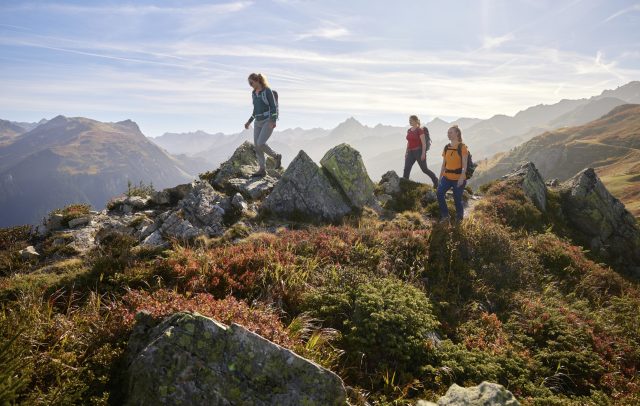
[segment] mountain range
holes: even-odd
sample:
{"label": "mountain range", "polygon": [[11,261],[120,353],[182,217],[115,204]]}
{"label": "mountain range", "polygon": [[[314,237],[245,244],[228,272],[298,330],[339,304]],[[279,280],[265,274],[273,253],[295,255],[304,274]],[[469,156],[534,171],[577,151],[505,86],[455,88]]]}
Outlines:
{"label": "mountain range", "polygon": [[135,122],[129,120],[113,123],[105,123],[85,118],[70,118],[58,116],[22,134],[10,134],[16,127],[7,125],[2,133],[5,140],[0,149],[0,227],[23,223],[36,223],[52,209],[74,202],[90,204],[97,208],[102,208],[109,198],[127,190],[128,181],[136,184],[142,182],[160,187],[165,187],[188,181],[194,177],[185,170],[184,164],[161,149],[144,136]]}
{"label": "mountain range", "polygon": [[616,107],[610,112],[598,119],[581,126],[569,127],[547,132],[537,136],[508,152],[499,154],[481,163],[477,174],[472,180],[471,185],[481,185],[505,175],[523,163],[530,161],[534,163],[543,177],[550,179],[554,178],[563,181],[572,177],[586,167],[594,167],[603,182],[614,196],[618,197],[635,216],[640,216],[640,105],[631,104]]}
{"label": "mountain range", "polygon": [[[427,159],[430,166],[440,168],[440,151],[447,142],[446,133],[451,125],[456,124],[462,129],[464,141],[470,148],[476,160],[488,158],[497,153],[506,151],[546,131],[585,124],[606,114],[614,108],[623,104],[640,103],[640,81],[634,81],[612,90],[605,90],[599,95],[588,98],[573,100],[564,99],[554,104],[546,105],[542,104],[525,109],[512,116],[499,114],[485,120],[474,118],[463,118],[450,122],[436,118],[427,123],[433,143]],[[311,158],[320,159],[319,152],[346,141],[360,151],[371,177],[376,179],[389,170],[402,171],[404,159],[406,127],[379,124],[372,127],[364,125],[352,117],[330,130],[316,128],[308,130],[299,128],[275,131],[270,140],[270,146],[284,155],[284,162],[288,163],[300,150],[310,151]],[[251,130],[227,135],[220,133],[214,134],[198,131],[191,133],[168,133],[152,140],[172,154],[179,153],[202,158],[215,167],[231,155],[237,145],[246,140],[252,140]],[[415,169],[412,178],[426,182],[426,175]]]}
{"label": "mountain range", "polygon": [[[0,209],[3,213],[0,226],[38,222],[49,210],[74,202],[90,203],[96,208],[102,208],[109,197],[125,191],[128,183],[146,182],[162,188],[185,182],[217,166],[229,157],[241,142],[253,139],[251,129],[229,134],[198,131],[187,133],[168,133],[156,138],[147,138],[133,121],[127,120],[115,123],[105,123],[86,118],[58,116],[50,120],[45,119],[31,123],[0,120]],[[606,90],[594,97],[576,100],[562,100],[555,104],[532,106],[512,116],[496,115],[488,119],[463,118],[450,122],[437,118],[426,123],[432,137],[432,147],[428,154],[428,164],[437,171],[441,163],[440,152],[447,142],[446,131],[454,123],[462,129],[464,139],[476,160],[483,164],[476,182],[493,179],[499,171],[491,166],[524,159],[527,154],[534,155],[536,142],[526,143],[547,132],[564,134],[603,116],[621,105],[640,102],[640,82],[634,81],[613,90]],[[268,143],[277,151],[283,154],[283,164],[287,166],[299,150],[305,149],[313,160],[319,161],[323,152],[340,143],[348,143],[360,152],[371,178],[375,180],[390,169],[402,174],[404,158],[406,126],[376,125],[367,127],[351,116],[333,129],[314,128],[310,129],[295,128],[275,131]],[[602,172],[601,176],[615,195],[623,199],[636,214],[634,202],[637,197],[620,178]],[[426,182],[427,176],[414,167],[411,179]],[[547,166],[540,164],[544,176],[566,178],[553,171],[546,173]],[[624,167],[629,179],[634,180],[637,167]],[[528,146],[517,155],[508,154],[523,142]],[[611,159],[623,159],[620,155],[613,154]],[[595,158],[589,161],[599,168],[607,165],[594,164]],[[625,125],[634,126],[632,122],[625,120]],[[526,158],[538,163],[534,156]]]}

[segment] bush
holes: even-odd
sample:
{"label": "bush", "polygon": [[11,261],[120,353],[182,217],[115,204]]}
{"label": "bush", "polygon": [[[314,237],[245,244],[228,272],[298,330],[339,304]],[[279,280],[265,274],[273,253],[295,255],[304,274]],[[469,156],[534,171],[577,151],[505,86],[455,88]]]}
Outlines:
{"label": "bush", "polygon": [[64,227],[68,227],[70,221],[74,219],[84,217],[89,215],[91,207],[89,204],[72,204],[60,209],[56,209],[52,211],[49,215],[50,216],[53,214],[62,214],[62,224]]}
{"label": "bush", "polygon": [[338,276],[331,285],[321,287],[309,293],[304,299],[305,308],[316,317],[324,320],[325,324],[342,332],[342,337],[338,345],[344,350],[352,365],[358,366],[363,361],[370,368],[380,371],[388,369],[415,373],[428,359],[433,350],[428,338],[438,326],[438,322],[431,313],[431,304],[423,292],[408,284],[393,278],[387,278],[368,280],[362,275],[356,274],[354,280],[349,280],[351,275],[345,274]]}
{"label": "bush", "polygon": [[392,197],[393,198],[385,204],[385,209],[391,210],[396,212],[413,211],[419,211],[422,207],[422,200],[427,191],[434,189],[430,186],[402,178],[400,178],[400,192]]}
{"label": "bush", "polygon": [[131,290],[122,298],[132,315],[142,310],[147,310],[154,318],[163,318],[176,312],[181,311],[197,312],[205,316],[213,318],[227,325],[234,323],[240,324],[252,331],[276,343],[287,347],[291,347],[299,342],[289,337],[286,329],[282,324],[277,314],[274,310],[264,306],[258,306],[250,307],[244,302],[230,296],[219,300],[210,295],[205,293],[186,296],[170,290],[161,289],[152,293],[144,291]]}
{"label": "bush", "polygon": [[546,224],[542,214],[526,196],[518,184],[508,181],[501,181],[493,184],[489,187],[484,198],[476,206],[476,211],[485,214],[491,219],[497,220],[515,229],[523,229],[533,231],[540,231],[544,230]]}
{"label": "bush", "polygon": [[126,195],[128,197],[136,196],[143,197],[147,197],[152,195],[155,191],[153,183],[146,184],[141,180],[138,185],[134,185],[129,179],[128,181]]}
{"label": "bush", "polygon": [[19,254],[19,250],[26,248],[29,244],[31,227],[27,225],[23,226],[18,226],[7,228],[0,228],[0,277],[27,268],[29,265],[28,261],[23,260]]}

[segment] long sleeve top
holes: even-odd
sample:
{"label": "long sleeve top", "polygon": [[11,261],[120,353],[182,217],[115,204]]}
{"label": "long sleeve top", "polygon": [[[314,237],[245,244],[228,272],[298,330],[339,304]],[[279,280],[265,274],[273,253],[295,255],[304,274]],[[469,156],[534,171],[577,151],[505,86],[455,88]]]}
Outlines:
{"label": "long sleeve top", "polygon": [[256,91],[252,91],[253,111],[250,121],[254,119],[260,121],[268,118],[269,119],[274,122],[278,119],[278,111],[276,101],[273,92],[270,88],[265,88],[256,94]]}

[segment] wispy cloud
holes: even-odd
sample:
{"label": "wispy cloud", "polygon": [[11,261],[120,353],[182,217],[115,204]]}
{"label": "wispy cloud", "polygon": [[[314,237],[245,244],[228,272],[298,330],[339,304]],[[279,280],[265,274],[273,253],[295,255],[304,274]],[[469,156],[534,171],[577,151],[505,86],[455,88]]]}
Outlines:
{"label": "wispy cloud", "polygon": [[196,5],[176,7],[151,5],[128,4],[118,5],[119,4],[94,6],[63,3],[26,3],[1,7],[0,10],[11,11],[43,11],[78,14],[83,13],[114,14],[187,14],[210,13],[231,13],[240,11],[251,5],[253,1],[237,1],[225,3],[202,5]]}
{"label": "wispy cloud", "polygon": [[497,36],[493,37],[491,36],[487,36],[483,38],[483,49],[491,49],[496,48],[502,45],[507,42],[511,41],[515,39],[514,33],[509,33],[502,36]]}
{"label": "wispy cloud", "polygon": [[347,37],[352,33],[346,28],[335,24],[329,23],[325,23],[322,27],[300,34],[296,37],[300,40],[317,38],[322,39],[329,39],[333,40]]}
{"label": "wispy cloud", "polygon": [[640,3],[633,5],[620,10],[606,18],[603,22],[604,23],[610,22],[611,21],[623,15],[634,12],[639,11],[640,11]]}

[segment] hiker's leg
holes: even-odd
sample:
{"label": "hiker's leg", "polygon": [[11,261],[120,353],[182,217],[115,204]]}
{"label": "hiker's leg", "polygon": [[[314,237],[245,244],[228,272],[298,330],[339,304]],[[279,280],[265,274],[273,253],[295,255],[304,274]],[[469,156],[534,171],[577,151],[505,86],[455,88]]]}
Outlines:
{"label": "hiker's leg", "polygon": [[440,214],[441,219],[449,217],[449,213],[445,197],[447,191],[453,186],[452,181],[448,180],[444,175],[440,180],[437,190],[437,199],[439,204]]}
{"label": "hiker's leg", "polygon": [[254,123],[254,147],[260,171],[265,169],[265,158],[263,149],[259,142],[261,132],[263,128],[268,121],[269,120],[264,120],[260,121],[256,120]]}
{"label": "hiker's leg", "polygon": [[260,145],[262,152],[274,158],[279,154],[274,151],[266,144],[268,140],[272,134],[274,130],[269,119],[266,120],[264,120],[264,123],[259,135],[258,141],[258,145]]}
{"label": "hiker's leg", "polygon": [[[426,160],[420,160],[421,156],[419,156],[417,161],[420,168],[431,180],[433,183],[434,187],[437,187],[438,183],[437,177],[436,176],[433,171],[429,170],[427,165]],[[421,155],[421,150],[420,153]]]}
{"label": "hiker's leg", "polygon": [[409,150],[406,155],[405,159],[405,163],[404,167],[403,176],[404,179],[409,179],[409,177],[412,167],[416,160],[416,158],[413,150]]}
{"label": "hiker's leg", "polygon": [[466,180],[461,186],[457,186],[457,180],[456,184],[453,188],[454,201],[456,209],[456,218],[461,221],[464,217],[464,209],[462,199],[464,189],[466,185]]}

